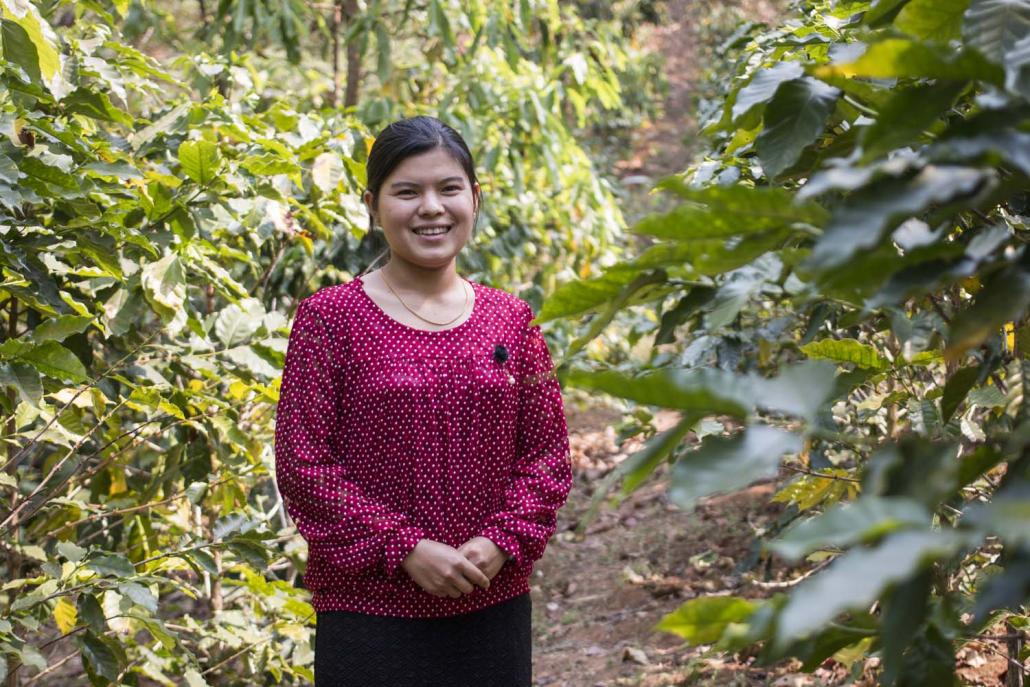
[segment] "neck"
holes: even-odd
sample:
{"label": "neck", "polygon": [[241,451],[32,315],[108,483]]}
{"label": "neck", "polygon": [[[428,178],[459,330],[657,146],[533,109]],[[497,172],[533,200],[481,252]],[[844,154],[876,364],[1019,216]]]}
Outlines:
{"label": "neck", "polygon": [[415,292],[430,295],[440,295],[452,292],[461,279],[456,270],[456,261],[452,259],[444,266],[440,267],[428,268],[401,260],[396,257],[391,257],[390,261],[380,269],[385,275],[391,286],[400,291]]}

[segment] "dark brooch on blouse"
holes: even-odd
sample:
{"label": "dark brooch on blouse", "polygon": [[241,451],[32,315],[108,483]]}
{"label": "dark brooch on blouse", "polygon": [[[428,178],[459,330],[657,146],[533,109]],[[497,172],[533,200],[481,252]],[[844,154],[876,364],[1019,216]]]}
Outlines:
{"label": "dark brooch on blouse", "polygon": [[[495,362],[503,367],[505,363],[509,358],[509,354],[506,348],[503,344],[496,344],[493,353],[493,358]],[[506,367],[504,369],[507,375],[508,384],[514,384],[515,380]]]}

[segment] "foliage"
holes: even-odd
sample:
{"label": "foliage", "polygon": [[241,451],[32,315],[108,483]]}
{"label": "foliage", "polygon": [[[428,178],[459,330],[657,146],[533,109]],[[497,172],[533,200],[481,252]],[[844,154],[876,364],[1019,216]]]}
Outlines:
{"label": "foliage", "polygon": [[[796,18],[770,29],[748,26],[732,42],[738,48],[734,74],[704,123],[712,145],[704,160],[658,185],[680,205],[638,222],[633,231],[656,239],[636,258],[614,264],[597,277],[563,284],[545,304],[540,321],[593,314],[586,333],[562,363],[565,383],[641,403],[679,409],[683,419],[619,467],[625,496],[663,464],[670,464],[670,498],[687,507],[705,494],[734,488],[785,467],[796,474],[775,498],[789,505],[787,530],[773,532],[763,548],[795,561],[833,560],[784,594],[765,601],[697,598],[666,618],[662,626],[694,643],[755,652],[765,663],[795,655],[810,671],[844,648],[881,658],[883,685],[951,684],[957,648],[1000,620],[1025,629],[1030,575],[1026,518],[1030,488],[1030,262],[1027,193],[1030,170],[1030,107],[1025,55],[1030,43],[1030,5],[1020,0],[849,1],[835,3],[807,0],[795,4]],[[653,346],[607,370],[585,364],[578,352],[607,324],[634,307],[653,313],[633,335]],[[703,438],[696,450],[683,441],[690,426]]]}
{"label": "foliage", "polygon": [[[492,6],[476,16],[439,3],[438,22],[448,21],[455,45],[421,68],[397,58],[393,73],[426,90],[389,93],[386,83],[349,111],[324,107],[325,74],[278,66],[274,52],[208,54],[196,45],[163,65],[119,36],[116,25],[144,21],[142,6],[91,1],[64,6],[3,0],[0,76],[0,309],[4,314],[0,359],[5,454],[0,459],[0,537],[5,584],[0,589],[0,680],[58,676],[67,656],[80,660],[90,684],[300,684],[312,680],[311,609],[297,579],[305,548],[285,516],[271,476],[272,422],[292,310],[298,299],[365,267],[379,248],[366,236],[363,165],[375,126],[399,112],[445,111],[475,142],[489,201],[485,226],[463,256],[465,271],[484,281],[533,285],[524,295],[535,301],[556,273],[588,274],[590,261],[614,261],[622,215],[570,132],[581,116],[584,127],[622,106],[609,55],[592,53],[580,82],[564,67],[569,42],[544,65],[489,44],[459,52],[473,28],[504,27]],[[527,26],[557,5],[527,1]],[[528,50],[544,39],[544,30],[521,33],[517,47]],[[534,267],[544,249],[557,258],[541,275]],[[581,111],[562,109],[575,91],[587,101]],[[609,88],[604,106],[594,105],[595,88]],[[506,117],[520,122],[518,131],[501,126]],[[578,29],[589,34],[596,26],[585,18]]]}

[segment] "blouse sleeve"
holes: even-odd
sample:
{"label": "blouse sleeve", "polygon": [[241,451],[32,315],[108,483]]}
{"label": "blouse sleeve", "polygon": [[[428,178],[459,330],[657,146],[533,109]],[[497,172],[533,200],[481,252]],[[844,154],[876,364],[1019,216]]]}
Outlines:
{"label": "blouse sleeve", "polygon": [[547,344],[538,325],[527,327],[534,315],[527,303],[524,315],[526,330],[522,346],[513,358],[519,383],[517,435],[517,456],[507,485],[503,509],[490,516],[478,534],[489,539],[507,553],[516,566],[540,559],[557,525],[557,512],[565,502],[571,489],[573,479],[567,427],[560,388]]}
{"label": "blouse sleeve", "polygon": [[339,369],[330,349],[325,323],[312,304],[305,300],[299,305],[287,347],[275,425],[275,461],[276,479],[287,512],[308,544],[309,554],[316,551],[334,567],[349,575],[381,565],[389,577],[401,574],[400,563],[427,533],[411,525],[407,517],[364,495],[358,485],[348,479],[346,466],[333,454],[330,441],[331,429],[336,426],[341,394]]}

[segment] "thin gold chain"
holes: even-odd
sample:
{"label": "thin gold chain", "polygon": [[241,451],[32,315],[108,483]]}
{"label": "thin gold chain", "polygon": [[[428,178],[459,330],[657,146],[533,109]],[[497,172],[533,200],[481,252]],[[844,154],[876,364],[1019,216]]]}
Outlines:
{"label": "thin gold chain", "polygon": [[463,291],[465,295],[465,301],[462,309],[456,317],[446,322],[435,322],[424,317],[408,306],[401,298],[386,279],[384,270],[380,268],[379,272],[384,282],[393,294],[407,310],[420,319],[428,323],[440,326],[451,324],[463,315],[468,306],[469,296],[469,292],[464,279],[462,281]]}

